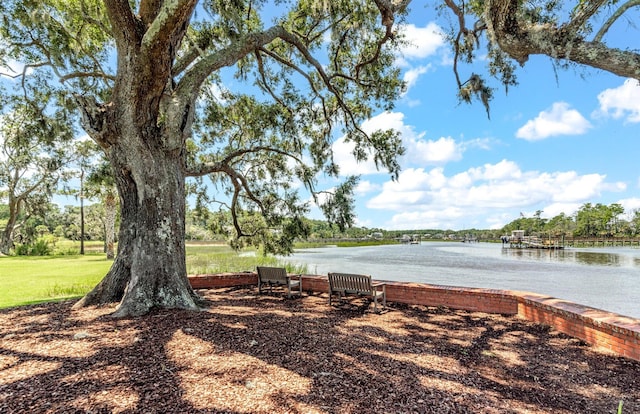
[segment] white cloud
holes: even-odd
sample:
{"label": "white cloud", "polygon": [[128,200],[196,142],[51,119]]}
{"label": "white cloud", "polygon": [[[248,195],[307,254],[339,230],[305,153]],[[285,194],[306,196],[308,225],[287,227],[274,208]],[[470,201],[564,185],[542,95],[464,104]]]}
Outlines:
{"label": "white cloud", "polygon": [[427,65],[425,66],[421,66],[407,70],[404,74],[403,79],[406,84],[405,96],[409,91],[416,83],[420,75],[427,73],[431,67],[431,65]]}
{"label": "white cloud", "polygon": [[506,160],[502,160],[496,164],[488,164],[488,163],[481,167],[473,167],[468,170],[471,177],[475,180],[490,180],[521,179],[522,173],[515,162]]}
{"label": "white cloud", "polygon": [[[482,138],[466,141],[457,141],[451,137],[441,137],[437,139],[425,139],[425,133],[417,133],[413,127],[404,123],[405,115],[401,112],[383,112],[363,122],[361,128],[367,133],[382,129],[393,129],[399,132],[406,151],[405,155],[399,160],[403,169],[414,167],[443,166],[450,162],[462,160],[465,151],[470,148],[490,149],[491,139]],[[378,170],[372,160],[358,163],[354,160],[353,155],[354,143],[345,142],[344,137],[339,139],[333,144],[334,160],[340,167],[341,176],[354,175],[370,175],[377,174],[382,175],[387,174],[386,169]],[[504,169],[518,170],[514,163],[501,162],[493,166],[484,166],[488,171],[483,170],[482,174],[507,174],[499,170]],[[452,182],[459,182],[469,179],[462,176],[452,178]],[[470,169],[474,174],[478,174],[476,170]]]}
{"label": "white cloud", "polygon": [[[552,204],[545,206],[541,217],[549,219],[557,216],[563,212],[566,216],[570,216],[576,212],[581,208],[584,203],[552,203]],[[536,212],[534,211],[526,215],[531,216]]]}
{"label": "white cloud", "polygon": [[424,140],[424,133],[416,133],[414,128],[404,123],[404,114],[400,112],[385,112],[364,122],[362,126],[363,130],[370,133],[378,129],[387,129],[392,128],[400,133],[404,145],[407,151],[401,164],[413,163],[421,166],[425,165],[442,165],[450,161],[456,161],[462,159],[462,154],[467,147],[475,145],[475,143],[463,144],[458,143],[451,137],[442,137],[436,140]]}
{"label": "white cloud", "polygon": [[380,129],[394,129],[402,133],[412,133],[411,128],[405,125],[403,121],[404,117],[404,114],[400,112],[384,112],[367,120],[362,123],[362,129],[368,134]]}
{"label": "white cloud", "polygon": [[368,219],[362,219],[358,217],[356,217],[354,221],[354,223],[356,227],[367,228],[375,227],[375,223],[372,220]]}
{"label": "white cloud", "polygon": [[548,110],[540,112],[538,116],[532,120],[530,120],[516,132],[516,137],[531,141],[540,140],[553,136],[562,135],[577,135],[584,134],[591,126],[588,120],[581,115],[577,110],[573,109],[565,102],[556,102]]}
{"label": "white cloud", "polygon": [[340,175],[344,176],[353,175],[363,175],[380,173],[371,159],[363,162],[356,162],[356,161],[353,155],[353,151],[355,147],[354,143],[345,141],[344,137],[337,140],[332,146],[334,154],[334,160],[340,169]]}
{"label": "white cloud", "polygon": [[461,150],[464,151],[469,148],[477,148],[485,150],[491,149],[492,145],[496,140],[489,138],[477,138],[472,140],[467,141],[463,141],[460,145]]}
{"label": "white cloud", "polygon": [[401,52],[402,58],[410,60],[417,59],[423,59],[436,53],[445,43],[444,31],[436,24],[432,22],[423,27],[417,27],[412,24],[403,25],[400,30],[403,32],[408,43],[407,45],[402,47]]}
{"label": "white cloud", "polygon": [[640,198],[636,197],[632,197],[634,198],[630,198],[619,200],[618,203],[622,205],[624,209],[627,214],[631,214],[635,211],[640,209]]}
{"label": "white cloud", "polygon": [[560,213],[571,214],[582,204],[598,197],[604,191],[619,191],[624,189],[624,183],[607,183],[604,175],[596,174],[580,175],[573,171],[553,172],[523,171],[512,161],[504,160],[494,164],[487,164],[449,176],[445,175],[443,168],[439,167],[428,170],[420,168],[402,171],[397,182],[390,181],[383,184],[381,192],[367,202],[367,208],[396,212],[387,224],[391,228],[445,228],[464,221],[469,227],[476,221],[479,228],[500,227],[515,218],[504,219],[505,210],[534,211],[540,209],[554,216]]}
{"label": "white cloud", "polygon": [[602,114],[618,119],[626,117],[625,121],[632,123],[640,122],[640,85],[638,81],[633,79],[627,79],[620,87],[612,89],[606,89],[597,96],[601,107],[599,109]]}
{"label": "white cloud", "polygon": [[363,180],[358,183],[354,190],[355,194],[358,195],[365,195],[381,189],[381,186],[377,184],[367,180]]}
{"label": "white cloud", "polygon": [[[340,167],[340,174],[344,176],[351,175],[362,175],[384,173],[386,170],[378,171],[372,158],[374,154],[370,154],[369,160],[363,162],[357,163],[353,157],[354,143],[345,141],[344,137],[341,137],[333,144],[334,160]],[[405,126],[403,122],[404,114],[397,112],[384,112],[369,119],[362,123],[362,130],[369,134],[377,130],[393,129],[403,134],[413,134],[409,127]]]}
{"label": "white cloud", "polygon": [[606,176],[598,174],[591,174],[580,176],[574,171],[569,172],[551,173],[543,173],[535,181],[531,182],[533,191],[543,192],[548,186],[555,186],[559,191],[552,189],[546,190],[553,194],[552,200],[559,202],[572,202],[586,200],[597,196],[600,192],[605,184],[604,180]]}
{"label": "white cloud", "polygon": [[437,140],[424,140],[420,137],[410,136],[404,142],[407,152],[406,159],[410,162],[420,165],[441,165],[451,161],[456,161],[462,159],[462,148],[452,137],[442,137]]}
{"label": "white cloud", "polygon": [[12,59],[9,59],[3,67],[4,70],[0,70],[0,75],[4,75],[12,78],[22,74],[23,72],[27,75],[29,75],[33,72],[33,68],[28,68],[25,72],[25,64]]}
{"label": "white cloud", "polygon": [[[411,88],[414,87],[420,77],[432,69],[431,63],[414,67],[411,62],[416,61],[420,61],[435,55],[442,49],[446,54],[445,42],[445,38],[443,30],[436,24],[432,22],[423,27],[418,27],[413,24],[401,25],[400,30],[405,35],[406,44],[402,46],[399,54],[396,59],[396,64],[407,69],[403,77],[407,88],[404,95],[406,97]],[[416,106],[420,102],[412,99],[409,106]]]}
{"label": "white cloud", "polygon": [[[400,112],[384,112],[364,122],[361,127],[365,132],[370,133],[379,129],[393,129],[399,132],[404,145],[407,151],[400,164],[405,167],[409,165],[443,165],[448,162],[460,160],[466,146],[458,143],[452,137],[442,137],[436,140],[424,140],[424,134],[417,134],[412,127],[404,124],[404,114]],[[356,163],[352,155],[354,144],[349,142],[345,142],[344,138],[340,138],[333,145],[334,159],[340,167],[340,175],[367,174],[386,173],[386,169],[378,172],[373,161]]]}

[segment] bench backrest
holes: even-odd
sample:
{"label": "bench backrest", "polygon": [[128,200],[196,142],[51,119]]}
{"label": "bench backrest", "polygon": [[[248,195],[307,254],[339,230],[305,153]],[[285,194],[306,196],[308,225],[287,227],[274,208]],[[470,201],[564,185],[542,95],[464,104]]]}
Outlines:
{"label": "bench backrest", "polygon": [[368,293],[372,292],[372,279],[370,275],[353,274],[345,273],[328,273],[329,287],[331,292],[358,293]]}
{"label": "bench backrest", "polygon": [[257,269],[258,276],[261,282],[265,282],[285,284],[287,283],[287,272],[285,268],[273,267],[262,267],[258,266]]}

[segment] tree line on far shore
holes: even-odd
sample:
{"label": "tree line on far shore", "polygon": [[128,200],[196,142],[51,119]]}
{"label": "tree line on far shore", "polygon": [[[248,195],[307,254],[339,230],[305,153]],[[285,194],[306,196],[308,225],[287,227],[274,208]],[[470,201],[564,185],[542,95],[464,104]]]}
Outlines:
{"label": "tree line on far shore", "polygon": [[[401,240],[407,236],[424,240],[499,240],[502,235],[509,235],[514,230],[524,230],[525,235],[546,236],[556,238],[635,238],[640,237],[640,210],[626,212],[620,204],[615,203],[610,205],[586,203],[573,215],[560,214],[551,218],[543,218],[541,209],[530,217],[521,216],[499,229],[414,229],[392,230],[353,226],[342,229],[324,220],[304,219],[303,223],[305,236],[298,238],[297,242],[316,242],[330,240]],[[87,206],[83,217],[79,206],[66,206],[61,209],[55,204],[49,202],[40,206],[37,214],[22,214],[14,236],[15,254],[44,254],[51,253],[56,240],[95,240],[104,241],[106,236],[105,221],[106,209],[102,201]],[[212,241],[232,244],[239,249],[251,245],[259,248],[261,241],[248,239],[241,246],[234,240],[230,223],[232,219],[228,213],[214,212],[201,208],[187,209],[186,218],[186,241]],[[0,227],[5,228],[9,216],[9,205],[0,204]],[[259,216],[246,214],[242,220],[259,220]]]}

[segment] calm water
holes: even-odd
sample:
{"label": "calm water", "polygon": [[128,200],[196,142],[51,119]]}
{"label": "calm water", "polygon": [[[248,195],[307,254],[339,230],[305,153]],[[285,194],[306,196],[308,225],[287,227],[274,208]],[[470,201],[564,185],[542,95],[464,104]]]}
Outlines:
{"label": "calm water", "polygon": [[503,248],[501,244],[485,243],[424,242],[418,245],[396,245],[349,248],[330,247],[326,248],[301,250],[286,258],[288,262],[306,264],[310,274],[325,274],[334,271],[371,274],[375,280],[407,281],[459,286],[530,291],[563,299],[633,317],[640,318],[640,249],[623,247],[605,248],[569,248],[562,250],[511,249]]}

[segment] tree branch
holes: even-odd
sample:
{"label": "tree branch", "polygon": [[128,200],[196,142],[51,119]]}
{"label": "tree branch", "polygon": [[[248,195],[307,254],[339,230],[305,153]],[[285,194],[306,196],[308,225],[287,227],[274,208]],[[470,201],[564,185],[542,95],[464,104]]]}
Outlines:
{"label": "tree branch", "polygon": [[[270,85],[267,79],[265,71],[264,65],[260,51],[263,51],[269,54],[268,52],[261,48],[261,49],[255,52],[256,59],[258,66],[258,70],[261,78],[261,82],[263,86],[272,98],[276,102],[291,113],[291,110],[273,90]],[[302,75],[306,77],[306,73],[301,71]]]}
{"label": "tree branch", "polygon": [[141,20],[147,28],[154,20],[157,17],[164,2],[161,0],[141,0],[139,7],[139,15]]}
{"label": "tree branch", "polygon": [[104,139],[107,125],[107,110],[106,106],[98,103],[95,97],[76,94],[74,96],[80,109],[81,115],[81,123],[86,132],[104,149],[108,149],[111,144]]}
{"label": "tree branch", "polygon": [[116,81],[116,76],[107,74],[103,72],[72,72],[64,75],[60,75],[59,78],[60,82],[63,83],[67,81],[72,79],[85,78],[100,78],[112,81]]}
{"label": "tree branch", "polygon": [[532,54],[543,54],[555,59],[563,59],[601,69],[621,76],[640,80],[640,54],[630,51],[625,51],[615,48],[610,48],[599,42],[591,42],[585,41],[575,33],[567,31],[566,27],[552,27],[548,25],[533,25],[517,20],[516,2],[510,0],[487,0],[485,12],[490,39],[496,42],[502,50],[522,65],[528,60],[528,56]]}
{"label": "tree branch", "polygon": [[172,69],[171,76],[175,77],[187,69],[197,58],[206,54],[205,50],[194,43],[190,48],[177,59]]}
{"label": "tree branch", "polygon": [[[187,24],[199,0],[167,0],[162,2],[161,7],[153,21],[147,28],[142,39],[141,44],[142,54],[152,60],[157,51],[166,48],[168,44],[171,49],[171,61],[173,61],[180,42],[186,31],[188,24]],[[153,3],[154,0],[148,0]]]}
{"label": "tree branch", "polygon": [[445,4],[449,7],[456,16],[458,20],[458,29],[457,34],[453,42],[454,53],[453,66],[453,70],[459,90],[462,89],[466,82],[462,82],[458,70],[458,64],[462,53],[465,53],[467,61],[471,60],[475,48],[479,48],[479,38],[481,34],[487,27],[482,18],[474,23],[473,29],[466,28],[466,22],[464,4],[462,10],[456,3],[451,0],[445,0]]}
{"label": "tree branch", "polygon": [[250,53],[271,42],[280,36],[284,29],[279,26],[275,26],[262,32],[246,34],[222,49],[216,50],[205,56],[191,67],[180,80],[176,88],[176,92],[183,95],[192,94],[197,94],[199,89],[210,74],[224,67],[232,66]]}
{"label": "tree branch", "polygon": [[119,49],[124,47],[131,39],[138,39],[138,35],[136,30],[137,24],[137,20],[132,11],[128,0],[104,0],[104,2],[111,25],[114,38]]}
{"label": "tree branch", "polygon": [[462,82],[461,82],[457,66],[460,53],[460,40],[464,31],[466,31],[466,25],[465,21],[464,14],[457,6],[453,1],[449,0],[445,0],[445,4],[449,7],[458,18],[459,30],[454,42],[454,49],[453,70],[456,80],[459,89],[463,86]]}
{"label": "tree branch", "polygon": [[310,65],[314,68],[321,78],[325,86],[334,96],[338,104],[342,109],[352,125],[353,128],[367,138],[367,135],[358,125],[352,113],[344,101],[341,94],[337,91],[331,82],[330,78],[325,71],[323,65],[314,57],[303,43],[294,35],[283,29],[279,37],[283,40],[297,48]]}
{"label": "tree branch", "polygon": [[578,2],[578,6],[576,8],[576,12],[573,16],[570,22],[563,26],[565,29],[573,33],[576,33],[585,26],[586,22],[597,12],[600,7],[609,2],[609,0],[590,0],[588,1],[582,1]]}
{"label": "tree branch", "polygon": [[249,148],[235,151],[227,155],[226,157],[219,161],[211,163],[203,163],[186,169],[186,176],[191,177],[196,177],[219,172],[225,172],[231,162],[235,159],[251,153],[257,153],[262,151],[276,153],[293,159],[302,165],[304,163],[301,159],[287,151],[281,150],[277,148],[265,146],[256,146]]}
{"label": "tree branch", "polygon": [[615,21],[619,18],[629,9],[633,7],[640,6],[640,0],[629,0],[624,4],[619,7],[609,18],[598,31],[593,40],[595,42],[601,42],[603,37],[608,31]]}

